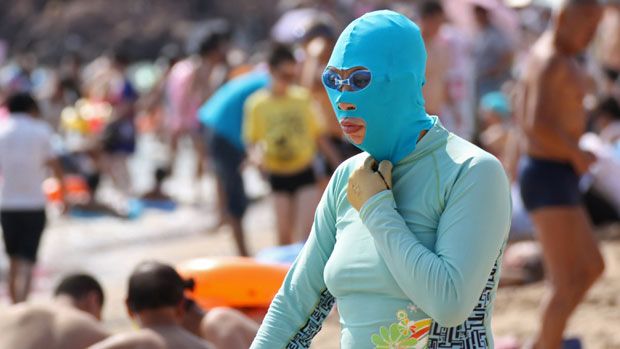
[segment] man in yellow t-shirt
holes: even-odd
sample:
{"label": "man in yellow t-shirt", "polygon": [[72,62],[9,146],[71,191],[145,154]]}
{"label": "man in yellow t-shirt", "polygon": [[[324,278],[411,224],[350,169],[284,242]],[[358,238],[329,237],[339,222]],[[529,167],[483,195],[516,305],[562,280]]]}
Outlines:
{"label": "man in yellow t-shirt", "polygon": [[[274,195],[279,245],[294,243],[293,231],[297,223],[300,223],[306,237],[312,221],[312,214],[317,197],[315,185],[316,181],[314,170],[312,166],[317,153],[317,148],[322,141],[321,135],[322,129],[317,122],[312,106],[311,96],[308,91],[293,84],[297,77],[297,66],[294,56],[288,47],[280,45],[273,48],[269,56],[269,65],[272,82],[270,86],[255,93],[249,97],[245,105],[245,115],[243,129],[244,140],[259,166],[266,174]],[[301,214],[296,218],[296,210],[299,205],[305,207]]]}

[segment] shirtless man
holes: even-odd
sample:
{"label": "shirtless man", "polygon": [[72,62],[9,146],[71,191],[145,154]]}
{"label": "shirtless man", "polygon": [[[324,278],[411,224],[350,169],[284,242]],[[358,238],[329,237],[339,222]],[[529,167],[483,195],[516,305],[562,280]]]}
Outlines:
{"label": "shirtless man", "polygon": [[130,277],[126,302],[128,314],[141,328],[137,331],[118,334],[90,347],[90,349],[171,349],[175,348],[196,349],[207,349],[212,348],[207,342],[183,328],[181,324],[185,311],[185,300],[184,293],[188,285],[173,268],[167,265],[155,262],[145,262],[138,265]]}
{"label": "shirtless man", "polygon": [[231,308],[221,307],[214,308],[206,312],[197,305],[192,300],[186,300],[186,311],[183,321],[183,327],[198,336],[203,338],[212,343],[215,349],[245,349],[249,348],[259,328],[259,324],[251,318],[239,311]]}
{"label": "shirtless man", "polygon": [[595,160],[593,155],[579,149],[578,142],[585,129],[586,119],[582,103],[585,93],[586,72],[578,64],[576,56],[584,50],[595,33],[602,9],[595,0],[568,0],[555,14],[553,25],[545,32],[533,47],[524,72],[517,115],[526,138],[526,163],[520,174],[521,194],[535,226],[543,250],[545,266],[549,276],[550,285],[542,303],[542,325],[535,343],[536,349],[560,349],[564,329],[570,316],[586,293],[603,271],[604,263],[592,230],[590,222],[581,203],[578,185],[580,175],[584,174]]}
{"label": "shirtless man", "polygon": [[39,349],[83,349],[106,338],[108,334],[99,323],[104,299],[102,288],[96,280],[88,275],[76,274],[65,277],[56,288],[54,301],[48,304],[19,303],[0,312],[0,348]]}
{"label": "shirtless man", "polygon": [[144,262],[138,266],[130,277],[128,294],[126,303],[129,314],[142,328],[138,331],[116,335],[91,347],[90,349],[173,349],[179,348],[244,349],[249,347],[258,329],[258,324],[240,312],[227,308],[215,308],[205,312],[192,301],[184,297],[184,290],[193,287],[193,282],[184,281],[171,266],[155,262]]}

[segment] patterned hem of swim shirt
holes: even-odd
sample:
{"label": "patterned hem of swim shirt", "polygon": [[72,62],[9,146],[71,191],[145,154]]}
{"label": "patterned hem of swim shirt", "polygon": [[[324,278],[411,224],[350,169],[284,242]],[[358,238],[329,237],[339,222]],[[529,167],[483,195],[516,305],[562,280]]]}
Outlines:
{"label": "patterned hem of swim shirt", "polygon": [[[428,318],[416,321],[410,320],[408,311],[404,310],[399,310],[396,315],[398,322],[392,323],[389,327],[381,326],[378,333],[371,335],[371,342],[375,345],[375,349],[421,349],[427,347],[428,335],[432,323],[432,319]],[[417,313],[417,309],[412,303],[408,308],[410,312]]]}
{"label": "patterned hem of swim shirt", "polygon": [[486,311],[492,299],[492,292],[497,281],[498,262],[496,261],[477,304],[467,320],[461,325],[449,328],[443,327],[429,318],[411,322],[410,316],[420,311],[415,305],[411,304],[404,310],[397,311],[396,317],[398,322],[393,323],[388,327],[383,326],[379,329],[379,333],[371,335],[371,342],[375,345],[375,349],[423,349],[427,348],[434,349],[454,348],[469,349],[489,347],[486,325]]}

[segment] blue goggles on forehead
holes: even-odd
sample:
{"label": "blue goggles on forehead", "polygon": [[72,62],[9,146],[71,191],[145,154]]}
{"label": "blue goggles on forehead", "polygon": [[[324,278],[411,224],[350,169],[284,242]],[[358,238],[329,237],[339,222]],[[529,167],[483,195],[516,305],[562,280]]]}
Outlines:
{"label": "blue goggles on forehead", "polygon": [[358,70],[351,73],[347,79],[343,79],[338,73],[330,69],[326,69],[323,73],[322,78],[324,84],[329,88],[337,90],[341,90],[345,86],[349,86],[350,90],[351,91],[355,92],[363,89],[369,85],[371,80],[371,72],[368,70]]}

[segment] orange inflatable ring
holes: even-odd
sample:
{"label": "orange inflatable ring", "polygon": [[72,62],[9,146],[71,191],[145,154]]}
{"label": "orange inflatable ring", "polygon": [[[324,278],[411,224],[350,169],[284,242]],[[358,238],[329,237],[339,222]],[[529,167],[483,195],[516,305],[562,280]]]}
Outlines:
{"label": "orange inflatable ring", "polygon": [[224,306],[239,308],[267,308],[279,289],[288,271],[288,266],[262,263],[251,258],[241,257],[222,257],[220,258],[201,258],[188,261],[178,266],[177,269],[181,276],[187,279],[192,278],[195,283],[194,290],[188,294],[200,305],[205,308]]}
{"label": "orange inflatable ring", "polygon": [[[87,183],[85,181],[81,176],[68,176],[63,177],[63,183],[65,192],[69,198],[78,199],[86,197],[86,198],[90,195]],[[49,202],[58,202],[62,200],[62,195],[61,188],[57,179],[55,178],[48,178],[43,183],[43,190]]]}

